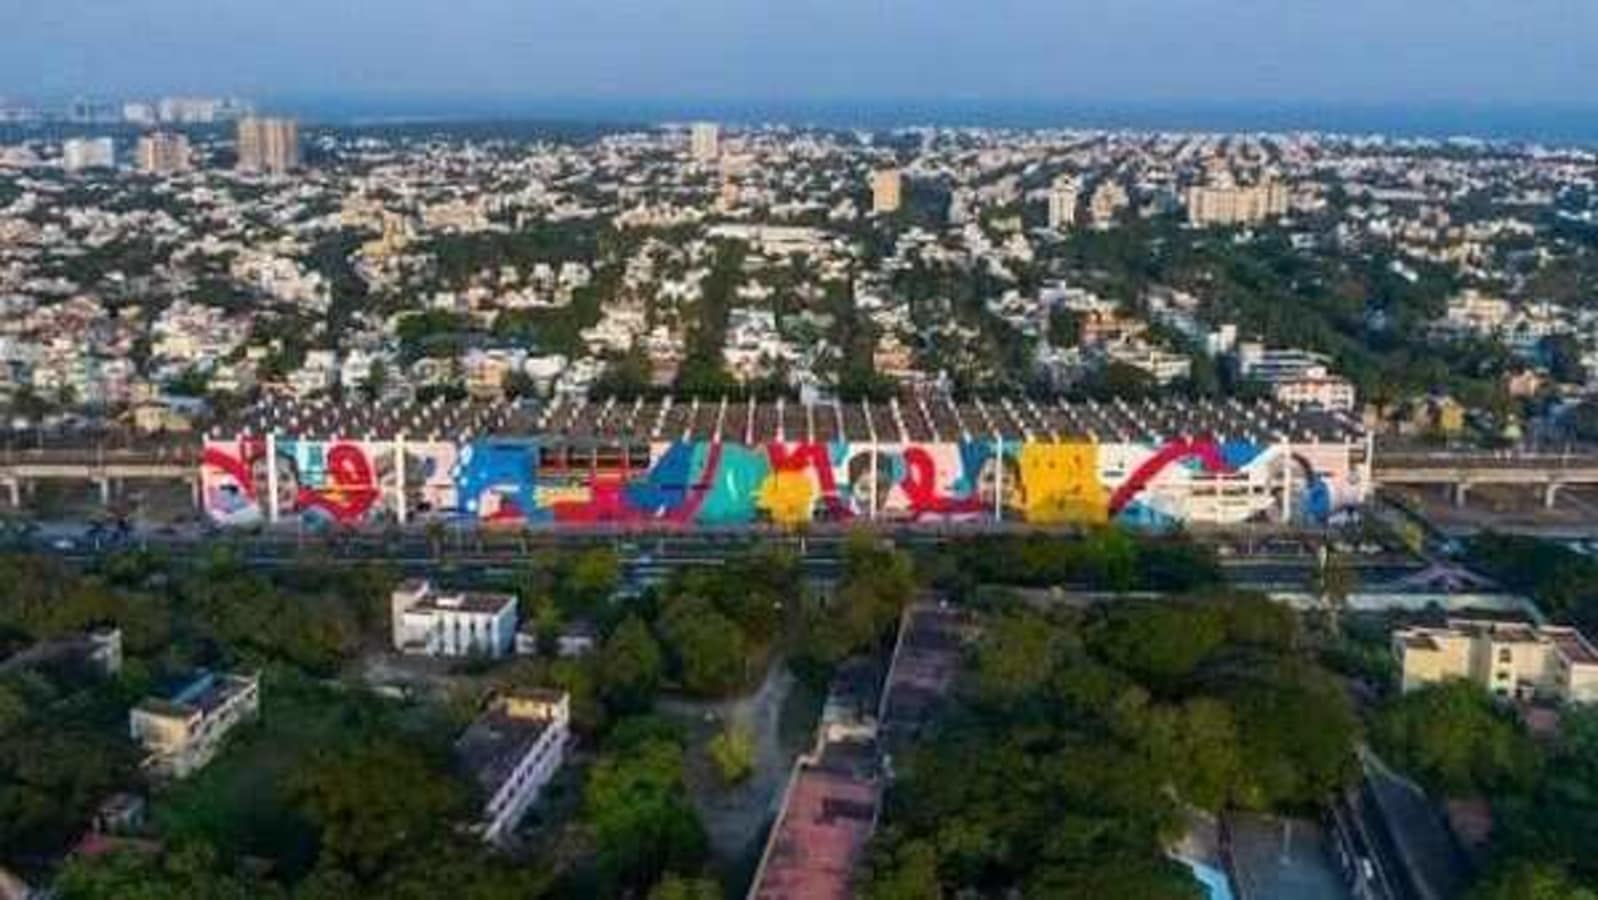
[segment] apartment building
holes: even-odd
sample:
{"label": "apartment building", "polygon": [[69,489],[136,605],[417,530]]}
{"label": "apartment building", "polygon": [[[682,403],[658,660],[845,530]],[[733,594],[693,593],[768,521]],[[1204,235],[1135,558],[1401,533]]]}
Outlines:
{"label": "apartment building", "polygon": [[158,777],[183,779],[204,767],[213,759],[227,735],[238,726],[254,718],[259,711],[259,675],[222,674],[202,671],[169,698],[146,698],[130,711],[130,735],[148,754],[141,766]]}
{"label": "apartment building", "polygon": [[184,134],[169,132],[152,132],[141,137],[136,146],[136,166],[140,172],[148,174],[175,174],[189,171],[192,166],[192,153],[189,140]]}
{"label": "apartment building", "polygon": [[1465,678],[1502,697],[1584,703],[1598,701],[1598,651],[1574,628],[1535,625],[1521,621],[1452,619],[1443,627],[1420,627],[1397,630],[1392,637],[1393,650],[1402,667],[1402,688],[1406,691],[1453,678]]}
{"label": "apartment building", "polygon": [[414,579],[402,583],[391,593],[392,637],[394,649],[410,654],[451,657],[482,656],[500,658],[513,653],[518,619],[518,601],[514,595],[464,592],[442,593],[428,580]]}
{"label": "apartment building", "polygon": [[1204,185],[1189,188],[1184,199],[1191,224],[1201,227],[1220,225],[1254,224],[1284,215],[1288,208],[1288,193],[1285,186],[1273,179],[1258,184],[1246,186],[1224,185],[1214,186]]}
{"label": "apartment building", "polygon": [[875,170],[871,179],[873,208],[873,214],[891,214],[898,211],[902,205],[903,182],[902,173],[896,168]]}
{"label": "apartment building", "polygon": [[293,119],[247,117],[240,120],[237,126],[237,166],[240,171],[276,175],[282,175],[300,166],[301,158],[298,125]]}
{"label": "apartment building", "polygon": [[570,698],[564,691],[524,691],[499,697],[467,729],[455,743],[455,757],[479,790],[484,801],[477,829],[486,842],[500,844],[510,835],[563,764],[570,735]]}

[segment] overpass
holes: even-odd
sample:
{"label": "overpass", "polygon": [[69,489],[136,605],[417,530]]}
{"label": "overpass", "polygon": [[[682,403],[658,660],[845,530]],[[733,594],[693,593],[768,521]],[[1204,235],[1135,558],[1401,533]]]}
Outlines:
{"label": "overpass", "polygon": [[1559,454],[1518,451],[1491,452],[1479,451],[1417,451],[1401,450],[1383,451],[1378,449],[1372,466],[1372,479],[1376,485],[1446,485],[1451,487],[1454,503],[1463,506],[1472,487],[1478,485],[1508,485],[1542,487],[1545,507],[1553,507],[1562,488],[1568,485],[1598,485],[1598,450]]}
{"label": "overpass", "polygon": [[199,472],[198,447],[166,442],[129,443],[112,441],[52,442],[40,441],[33,445],[10,443],[0,447],[0,482],[13,508],[20,506],[23,493],[31,486],[43,481],[68,481],[95,484],[99,489],[102,502],[109,504],[121,483],[134,480],[185,482],[190,485],[198,508]]}

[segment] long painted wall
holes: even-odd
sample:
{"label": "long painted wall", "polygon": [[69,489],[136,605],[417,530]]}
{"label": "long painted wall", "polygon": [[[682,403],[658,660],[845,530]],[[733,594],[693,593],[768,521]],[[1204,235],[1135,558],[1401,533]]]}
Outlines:
{"label": "long painted wall", "polygon": [[600,468],[585,454],[542,459],[533,439],[487,439],[470,442],[322,441],[247,438],[205,443],[201,476],[204,511],[222,525],[299,519],[322,525],[461,518],[489,523],[661,523],[720,525],[767,523],[794,526],[817,521],[1017,521],[1042,525],[1118,522],[1156,528],[1185,522],[1320,521],[1364,501],[1368,484],[1361,447],[1339,444],[1273,446],[1184,438],[1157,445],[980,441],[918,444],[778,443],[754,446],[715,442],[662,443],[649,447],[649,460]]}

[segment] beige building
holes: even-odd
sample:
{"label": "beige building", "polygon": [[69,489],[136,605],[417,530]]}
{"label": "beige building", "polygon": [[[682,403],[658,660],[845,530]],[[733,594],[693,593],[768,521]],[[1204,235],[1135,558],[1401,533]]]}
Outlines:
{"label": "beige building", "polygon": [[1063,176],[1054,182],[1050,189],[1049,196],[1048,221],[1049,228],[1056,231],[1067,231],[1075,222],[1080,196],[1080,188],[1076,179]]}
{"label": "beige building", "polygon": [[498,844],[510,835],[563,764],[570,738],[570,698],[564,691],[529,690],[498,697],[455,743],[455,756],[476,785],[483,805],[477,829],[485,841]]}
{"label": "beige building", "polygon": [[902,173],[894,167],[873,172],[871,181],[873,201],[873,213],[878,214],[890,214],[898,211],[902,204]]}
{"label": "beige building", "polygon": [[240,120],[237,127],[238,167],[239,171],[281,175],[299,167],[301,160],[298,126],[295,120],[249,117]]}
{"label": "beige building", "polygon": [[1185,199],[1190,223],[1198,226],[1253,224],[1284,215],[1288,208],[1288,193],[1286,187],[1273,179],[1252,186],[1195,186],[1188,189]]}
{"label": "beige building", "polygon": [[1452,678],[1465,678],[1502,697],[1538,698],[1581,703],[1598,701],[1598,652],[1575,628],[1538,626],[1526,622],[1452,619],[1442,628],[1421,627],[1396,630],[1391,641],[1402,668],[1402,685],[1404,692]]}
{"label": "beige building", "polygon": [[149,753],[142,764],[145,770],[161,777],[182,779],[204,767],[214,758],[227,734],[239,725],[254,718],[259,711],[259,677],[255,675],[218,674],[202,672],[170,698],[147,698],[130,711],[130,735]]}
{"label": "beige building", "polygon": [[186,135],[172,132],[152,132],[140,138],[136,147],[136,165],[139,171],[148,174],[176,174],[190,171],[192,167],[192,153],[189,140]]}
{"label": "beige building", "polygon": [[1113,180],[1105,180],[1098,185],[1090,199],[1090,214],[1095,227],[1106,228],[1114,224],[1119,212],[1130,205],[1130,196],[1121,184]]}
{"label": "beige building", "polygon": [[712,122],[701,122],[693,124],[690,134],[691,155],[694,160],[700,162],[714,162],[720,157],[719,126]]}

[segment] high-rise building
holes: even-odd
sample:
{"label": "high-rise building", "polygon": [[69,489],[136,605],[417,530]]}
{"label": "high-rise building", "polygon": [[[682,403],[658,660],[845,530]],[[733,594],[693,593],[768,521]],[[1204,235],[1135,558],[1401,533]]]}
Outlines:
{"label": "high-rise building", "polygon": [[902,173],[896,168],[876,170],[872,176],[873,212],[877,214],[890,214],[899,210],[902,204]]}
{"label": "high-rise building", "polygon": [[1106,179],[1099,184],[1090,198],[1089,210],[1093,224],[1098,228],[1107,228],[1115,224],[1116,217],[1130,205],[1130,197],[1125,188],[1118,182],[1112,179]]}
{"label": "high-rise building", "polygon": [[136,164],[139,171],[149,174],[172,174],[186,172],[192,168],[192,159],[190,143],[186,135],[170,132],[152,132],[141,137],[136,147]]}
{"label": "high-rise building", "polygon": [[719,132],[719,126],[712,122],[700,122],[693,125],[690,133],[691,155],[694,160],[702,162],[711,162],[716,160],[720,157]]}
{"label": "high-rise building", "polygon": [[109,136],[100,138],[75,138],[66,140],[63,144],[63,168],[70,173],[96,168],[112,168],[115,163],[115,143]]}
{"label": "high-rise building", "polygon": [[1209,186],[1195,186],[1188,189],[1185,198],[1190,223],[1198,226],[1252,224],[1284,215],[1288,207],[1288,193],[1286,187],[1278,181],[1271,179],[1258,184],[1244,187],[1231,185]]}
{"label": "high-rise building", "polygon": [[123,104],[121,114],[122,121],[127,124],[145,127],[153,126],[158,120],[158,114],[155,106],[149,103],[141,102],[129,102]]}
{"label": "high-rise building", "polygon": [[102,124],[116,122],[119,118],[119,109],[112,103],[105,100],[80,96],[73,99],[69,105],[67,113],[69,121],[75,124]]}
{"label": "high-rise building", "polygon": [[1061,176],[1052,184],[1049,194],[1048,223],[1050,229],[1057,231],[1068,230],[1075,223],[1080,194],[1079,184],[1075,178]]}
{"label": "high-rise building", "polygon": [[252,106],[249,102],[235,98],[193,97],[167,97],[161,99],[157,106],[158,118],[164,124],[209,124],[240,119],[251,115]]}
{"label": "high-rise building", "polygon": [[289,119],[247,117],[239,121],[237,129],[238,169],[243,172],[257,172],[281,176],[300,165],[300,150],[297,122]]}

